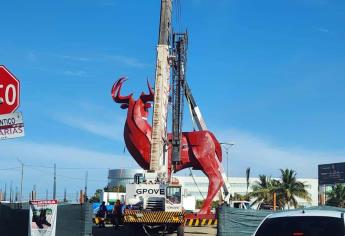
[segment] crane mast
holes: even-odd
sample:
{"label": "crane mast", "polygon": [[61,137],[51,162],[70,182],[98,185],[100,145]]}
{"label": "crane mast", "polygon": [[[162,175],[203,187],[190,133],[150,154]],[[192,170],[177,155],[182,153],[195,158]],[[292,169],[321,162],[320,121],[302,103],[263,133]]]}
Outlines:
{"label": "crane mast", "polygon": [[187,51],[188,37],[187,33],[174,33],[172,43],[173,59],[174,57],[173,64],[172,89],[172,152],[172,168],[174,168],[174,165],[179,164],[181,155],[182,130],[183,116],[183,105],[184,89],[186,81],[185,78],[186,73],[185,73],[187,61]]}
{"label": "crane mast", "polygon": [[[168,171],[168,144],[167,131],[168,109],[170,86],[170,75],[171,63],[173,67],[172,86],[172,144],[172,168],[180,162],[183,113],[183,92],[192,115],[192,118],[197,126],[197,129],[203,131],[208,130],[200,110],[196,103],[191,91],[185,78],[185,71],[187,58],[186,51],[187,51],[188,39],[187,33],[175,33],[171,36],[172,0],[161,0],[159,35],[158,41],[157,52],[154,97],[152,124],[150,171],[157,173],[159,179],[168,182],[170,177]],[[218,170],[221,174],[224,183],[222,187],[224,192],[223,199],[229,202],[229,188],[224,170],[219,162],[218,158],[215,158],[221,168]],[[169,47],[172,39],[172,56],[170,53]]]}
{"label": "crane mast", "polygon": [[160,22],[158,43],[157,48],[156,71],[155,77],[154,98],[152,124],[151,149],[150,171],[158,173],[158,179],[167,180],[168,166],[168,158],[167,121],[168,113],[169,91],[170,77],[169,48],[171,33],[172,0],[161,0]]}

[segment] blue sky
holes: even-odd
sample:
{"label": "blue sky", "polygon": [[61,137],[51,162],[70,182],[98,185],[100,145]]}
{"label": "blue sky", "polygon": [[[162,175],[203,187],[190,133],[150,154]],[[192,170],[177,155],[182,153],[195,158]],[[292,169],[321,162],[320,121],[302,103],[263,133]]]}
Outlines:
{"label": "blue sky", "polygon": [[[221,0],[181,0],[181,18],[174,12],[175,30],[189,29],[188,67],[188,80],[209,127],[221,141],[235,143],[230,152],[230,175],[243,176],[247,167],[251,167],[253,176],[264,174],[276,176],[279,168],[294,168],[300,177],[317,177],[317,164],[344,161],[345,109],[343,103],[345,99],[345,49],[344,42],[345,2],[338,0],[281,0],[277,1]],[[18,157],[26,164],[24,171],[24,193],[30,192],[34,183],[40,194],[45,195],[46,188],[51,194],[52,184],[52,169],[37,166],[51,167],[55,161],[58,168],[58,194],[62,195],[65,187],[73,200],[77,190],[83,187],[85,171],[89,171],[89,188],[91,193],[98,187],[106,186],[107,168],[132,168],[137,166],[124,149],[122,133],[126,113],[110,98],[110,89],[115,80],[125,74],[129,79],[123,88],[124,93],[133,92],[137,95],[146,88],[146,77],[153,83],[160,1],[77,0],[48,2],[41,0],[33,2],[14,0],[2,2],[0,18],[0,64],[6,65],[21,81],[21,104],[19,111],[23,112],[26,136],[20,139],[1,141],[0,187],[13,181],[13,186],[19,186],[19,169],[1,170],[19,166]],[[191,129],[190,122],[186,121],[185,130]]]}

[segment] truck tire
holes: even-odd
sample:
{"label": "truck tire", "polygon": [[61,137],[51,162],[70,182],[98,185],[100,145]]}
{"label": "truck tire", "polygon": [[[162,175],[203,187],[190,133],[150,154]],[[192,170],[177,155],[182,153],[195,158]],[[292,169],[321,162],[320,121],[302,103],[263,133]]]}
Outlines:
{"label": "truck tire", "polygon": [[172,224],[167,226],[167,230],[168,234],[173,234],[177,229],[177,225]]}
{"label": "truck tire", "polygon": [[178,224],[177,231],[177,236],[184,236],[184,224],[180,224],[179,226]]}

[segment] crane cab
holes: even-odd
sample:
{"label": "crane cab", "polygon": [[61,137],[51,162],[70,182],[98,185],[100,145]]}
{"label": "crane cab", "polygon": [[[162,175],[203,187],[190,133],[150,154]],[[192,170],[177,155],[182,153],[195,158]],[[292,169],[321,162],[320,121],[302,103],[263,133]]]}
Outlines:
{"label": "crane cab", "polygon": [[180,212],[182,212],[182,187],[176,178],[170,183],[160,183],[153,173],[145,172],[147,173],[139,173],[135,174],[134,179],[134,183],[126,185],[126,205],[135,206],[137,209],[153,211]]}

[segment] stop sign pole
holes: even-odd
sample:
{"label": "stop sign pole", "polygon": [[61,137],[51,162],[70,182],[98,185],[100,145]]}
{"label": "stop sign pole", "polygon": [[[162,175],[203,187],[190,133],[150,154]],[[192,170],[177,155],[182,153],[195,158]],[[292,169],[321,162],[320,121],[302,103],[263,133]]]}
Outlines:
{"label": "stop sign pole", "polygon": [[0,66],[0,115],[12,113],[19,107],[20,101],[20,82],[15,77],[5,66],[1,65]]}

